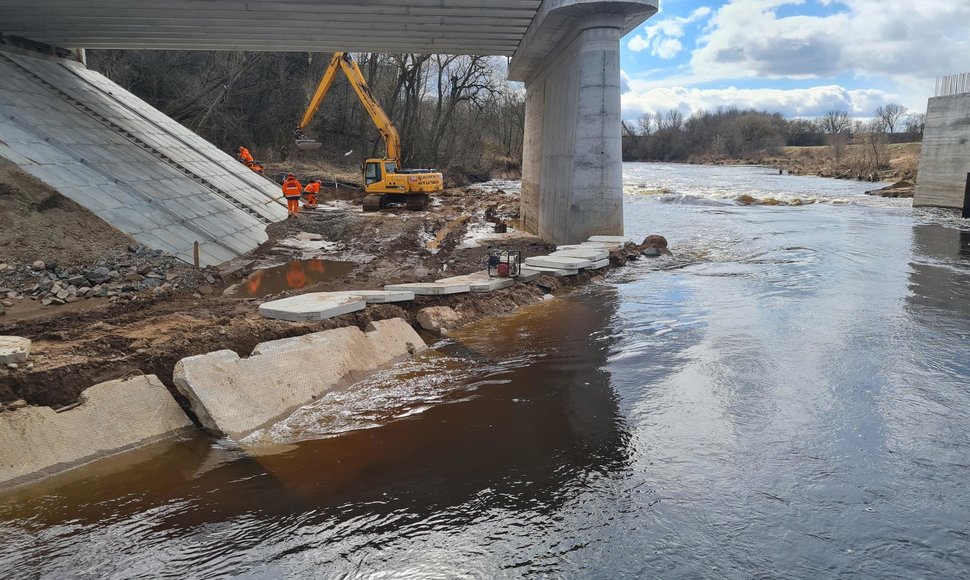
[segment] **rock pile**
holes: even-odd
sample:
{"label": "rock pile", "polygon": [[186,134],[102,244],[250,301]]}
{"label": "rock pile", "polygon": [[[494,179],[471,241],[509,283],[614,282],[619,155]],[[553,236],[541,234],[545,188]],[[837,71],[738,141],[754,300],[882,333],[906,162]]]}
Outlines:
{"label": "rock pile", "polygon": [[60,267],[56,262],[39,260],[26,264],[0,264],[0,315],[4,314],[6,309],[14,306],[14,300],[31,299],[46,305],[61,305],[89,298],[106,297],[114,300],[134,297],[143,293],[158,295],[182,289],[197,291],[216,283],[216,276],[204,270],[198,270],[171,256],[133,243],[126,253],[85,266]]}

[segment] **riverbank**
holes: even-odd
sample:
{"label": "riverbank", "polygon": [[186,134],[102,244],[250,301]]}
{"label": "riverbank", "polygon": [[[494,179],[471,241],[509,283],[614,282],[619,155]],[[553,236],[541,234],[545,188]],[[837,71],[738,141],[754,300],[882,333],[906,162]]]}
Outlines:
{"label": "riverbank", "polygon": [[[826,146],[804,147],[785,147],[779,155],[765,155],[735,158],[719,156],[695,156],[690,159],[688,163],[704,165],[752,165],[773,167],[786,174],[855,180],[871,182],[903,182],[914,183],[918,170],[921,143],[886,144],[887,168],[879,170],[869,169],[867,164],[862,162],[866,153],[863,145],[847,145],[837,161],[834,156],[832,148]],[[909,197],[911,197],[912,185],[909,186]],[[893,195],[896,197],[906,197],[907,195]]]}
{"label": "riverbank", "polygon": [[[184,280],[163,269],[158,275],[167,285],[144,287],[122,280],[140,275],[135,253],[121,247],[119,261],[111,262],[109,273],[125,291],[97,299],[75,299],[60,306],[31,293],[35,273],[46,279],[77,276],[75,292],[93,285],[82,273],[94,270],[82,255],[68,268],[35,270],[24,260],[11,260],[0,281],[9,293],[7,315],[0,319],[0,335],[23,336],[34,341],[29,364],[0,368],[0,402],[58,407],[74,404],[82,391],[96,383],[139,374],[154,374],[175,394],[171,370],[184,357],[227,349],[246,357],[258,343],[346,326],[365,328],[372,321],[399,317],[418,327],[418,312],[430,306],[447,306],[455,312],[453,327],[504,314],[524,305],[540,301],[551,291],[581,285],[598,274],[584,272],[564,279],[545,275],[536,281],[485,294],[418,297],[412,302],[371,306],[363,311],[320,322],[293,323],[267,319],[258,314],[259,303],[305,292],[380,288],[387,284],[426,281],[482,270],[488,247],[495,246],[521,251],[524,257],[548,254],[554,246],[515,229],[519,197],[498,187],[475,187],[443,191],[426,212],[362,213],[359,198],[342,189],[324,189],[320,209],[268,227],[269,241],[249,255],[217,268],[197,270],[163,255],[151,259],[173,261],[172,269],[193,274]],[[496,224],[508,231],[496,235]],[[627,256],[618,254],[614,260],[621,263]]]}

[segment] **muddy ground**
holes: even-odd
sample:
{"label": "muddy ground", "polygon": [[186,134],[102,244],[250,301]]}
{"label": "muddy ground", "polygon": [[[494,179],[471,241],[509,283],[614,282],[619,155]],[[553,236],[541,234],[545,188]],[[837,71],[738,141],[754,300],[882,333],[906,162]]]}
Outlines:
{"label": "muddy ground", "polygon": [[[514,229],[518,215],[518,198],[499,189],[464,188],[442,192],[427,211],[362,213],[359,197],[340,190],[324,190],[322,209],[268,227],[269,242],[215,274],[214,291],[202,293],[192,284],[165,293],[143,292],[127,299],[86,301],[67,305],[39,307],[27,298],[21,298],[0,321],[0,335],[24,336],[34,341],[30,361],[15,368],[0,367],[0,404],[23,399],[29,404],[59,407],[73,404],[83,390],[97,383],[136,374],[156,374],[175,394],[171,376],[177,360],[226,348],[246,357],[257,343],[350,325],[364,328],[372,320],[401,317],[415,325],[416,312],[428,306],[448,305],[456,310],[464,323],[509,312],[522,305],[540,301],[547,292],[587,282],[592,273],[563,279],[548,276],[495,293],[420,298],[400,305],[372,305],[365,310],[323,322],[294,323],[264,319],[257,314],[259,302],[304,292],[355,289],[378,289],[388,283],[424,281],[481,270],[488,247],[504,247],[520,250],[524,257],[548,253],[554,247]],[[268,266],[290,267],[306,260],[340,260],[350,265],[348,273],[312,284],[286,278],[293,286],[246,299],[232,293],[234,288],[255,282]],[[490,234],[497,222],[508,226],[508,234]]]}

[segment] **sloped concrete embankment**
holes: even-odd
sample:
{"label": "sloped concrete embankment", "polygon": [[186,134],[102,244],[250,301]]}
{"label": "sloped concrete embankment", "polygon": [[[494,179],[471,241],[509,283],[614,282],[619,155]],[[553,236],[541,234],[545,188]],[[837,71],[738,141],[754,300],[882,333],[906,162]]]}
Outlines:
{"label": "sloped concrete embankment", "polygon": [[238,440],[258,429],[267,426],[328,391],[361,379],[368,373],[397,359],[426,348],[420,336],[402,318],[372,322],[365,332],[355,327],[346,327],[294,338],[263,343],[257,346],[250,357],[240,358],[235,352],[226,350],[184,359],[175,366],[174,381],[179,391],[189,399],[192,409],[204,427],[211,432]]}
{"label": "sloped concrete embankment", "polygon": [[201,265],[217,264],[252,250],[267,240],[265,226],[286,217],[282,206],[267,202],[277,195],[275,184],[243,167],[229,156],[100,74],[86,69],[79,64],[4,48],[0,55],[0,155],[112,225],[152,249],[161,250],[192,262],[194,242],[199,242]]}
{"label": "sloped concrete embankment", "polygon": [[195,427],[158,378],[148,374],[126,380],[116,380],[93,386],[83,392],[79,405],[59,413],[48,407],[28,407],[0,414],[0,488],[21,484],[70,469],[101,458],[176,436]]}

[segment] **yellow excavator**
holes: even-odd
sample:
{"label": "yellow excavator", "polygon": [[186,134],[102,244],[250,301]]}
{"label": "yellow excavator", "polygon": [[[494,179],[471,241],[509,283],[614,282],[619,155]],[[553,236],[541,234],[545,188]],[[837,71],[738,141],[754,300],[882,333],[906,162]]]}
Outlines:
{"label": "yellow excavator", "polygon": [[365,195],[363,207],[364,211],[378,211],[392,204],[405,204],[408,210],[420,211],[425,209],[429,201],[429,194],[444,190],[442,173],[427,169],[400,169],[400,137],[390,118],[372,95],[358,66],[349,53],[336,52],[322,78],[295,133],[298,148],[302,150],[319,149],[322,143],[306,137],[305,131],[327,94],[337,76],[339,70],[343,70],[351,85],[382,136],[385,144],[385,157],[368,159],[361,166]]}

